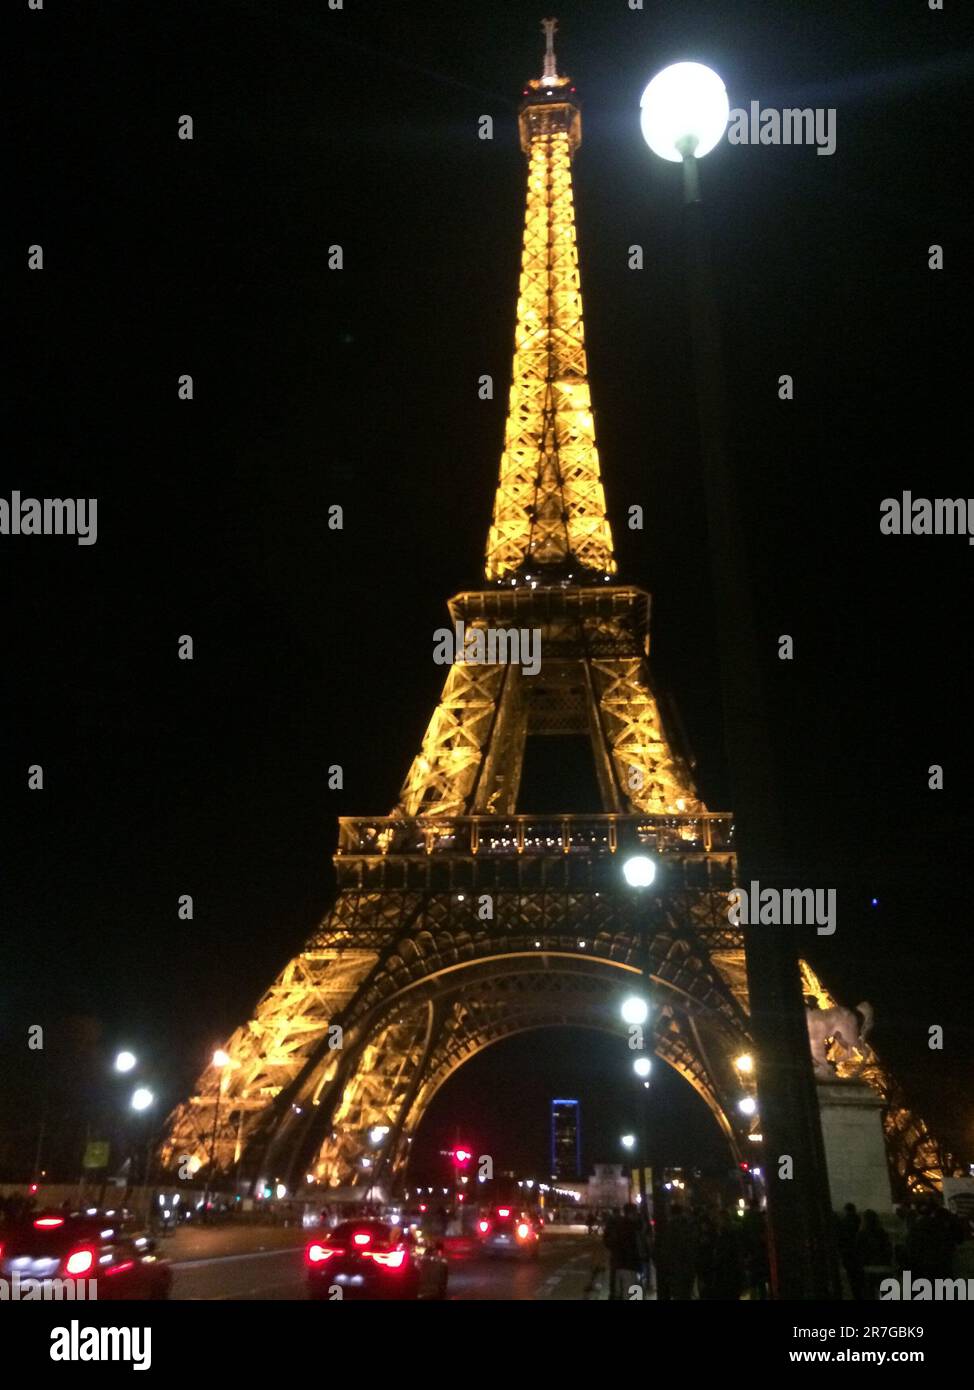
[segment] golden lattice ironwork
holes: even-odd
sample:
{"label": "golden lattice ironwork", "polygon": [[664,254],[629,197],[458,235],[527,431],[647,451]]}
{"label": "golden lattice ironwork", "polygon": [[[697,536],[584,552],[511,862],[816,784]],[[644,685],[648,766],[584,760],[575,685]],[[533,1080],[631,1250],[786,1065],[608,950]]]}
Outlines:
{"label": "golden lattice ironwork", "polygon": [[636,588],[559,585],[455,596],[450,603],[451,618],[471,629],[493,626],[537,631],[543,669],[533,676],[514,664],[488,666],[461,662],[449,666],[440,700],[402,788],[397,810],[404,815],[512,814],[515,808],[527,736],[586,733],[591,741],[604,808],[616,812],[681,813],[706,810],[695,791],[690,770],[669,739],[654,691],[647,660],[649,596]]}
{"label": "golden lattice ironwork", "polygon": [[[300,1186],[308,1173],[329,1190],[398,1180],[428,1102],[458,1066],[486,1046],[527,1029],[559,1025],[623,1032],[612,999],[643,969],[649,972],[655,1001],[652,1046],[704,1097],[738,1158],[751,1151],[733,1059],[750,1046],[743,932],[728,921],[727,893],[737,880],[732,817],[709,812],[697,795],[690,766],[665,728],[648,666],[649,595],[605,580],[616,571],[594,437],[582,329],[570,165],[581,125],[569,80],[556,73],[550,29],[544,76],[530,84],[520,115],[521,142],[529,157],[528,197],[509,420],[487,556],[488,589],[458,593],[450,602],[450,621],[475,629],[532,630],[540,636],[540,669],[531,676],[516,663],[455,662],[391,816],[343,818],[335,864],[339,891],[327,918],[226,1043],[227,1063],[206,1067],[191,1097],[171,1114],[160,1158],[170,1171]],[[541,818],[517,813],[525,740],[559,734],[589,736],[603,805],[601,815],[573,815],[569,788],[563,814]],[[886,1133],[901,1181],[913,1186],[935,1181],[935,1147],[869,1049],[865,1075],[887,1101]],[[658,856],[664,888],[645,901],[620,886],[619,861],[627,850],[642,846]],[[806,992],[832,1002],[808,966],[804,966]]]}
{"label": "golden lattice ironwork", "polygon": [[521,112],[521,139],[528,156],[527,197],[517,311],[513,373],[498,487],[487,545],[485,573],[490,581],[555,566],[579,573],[615,574],[616,567],[601,478],[586,361],[576,239],[571,160],[580,138],[580,118],[566,77],[530,83],[531,96]]}

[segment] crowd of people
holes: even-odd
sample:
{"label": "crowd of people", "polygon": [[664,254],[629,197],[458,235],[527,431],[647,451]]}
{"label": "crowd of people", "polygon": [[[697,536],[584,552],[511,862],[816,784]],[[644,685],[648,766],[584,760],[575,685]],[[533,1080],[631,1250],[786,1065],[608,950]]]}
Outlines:
{"label": "crowd of people", "polygon": [[766,1217],[755,1199],[741,1216],[718,1207],[689,1210],[676,1203],[653,1231],[634,1204],[628,1204],[621,1212],[610,1214],[604,1222],[602,1240],[608,1255],[609,1299],[627,1299],[637,1285],[643,1295],[654,1291],[658,1300],[716,1299],[767,1298],[769,1287],[769,1270]]}
{"label": "crowd of people", "polygon": [[893,1232],[884,1228],[876,1212],[868,1210],[860,1214],[851,1202],[836,1216],[836,1232],[839,1254],[852,1297],[856,1299],[876,1299],[882,1279],[909,1270],[913,1279],[948,1279],[956,1277],[974,1277],[974,1233],[970,1223],[953,1214],[938,1201],[923,1198],[913,1204],[896,1208]]}
{"label": "crowd of people", "polygon": [[[767,1299],[771,1286],[766,1214],[754,1199],[741,1214],[718,1208],[687,1209],[675,1203],[660,1223],[651,1228],[634,1203],[607,1215],[602,1223],[602,1242],[606,1250],[610,1300],[655,1295],[658,1300],[710,1300]],[[912,1279],[974,1278],[974,1230],[971,1223],[951,1214],[940,1202],[928,1198],[898,1209],[892,1230],[871,1209],[860,1213],[851,1202],[836,1217],[836,1242],[844,1274],[846,1296],[858,1301],[878,1299],[882,1279],[909,1269]],[[592,1285],[602,1264],[597,1260]]]}

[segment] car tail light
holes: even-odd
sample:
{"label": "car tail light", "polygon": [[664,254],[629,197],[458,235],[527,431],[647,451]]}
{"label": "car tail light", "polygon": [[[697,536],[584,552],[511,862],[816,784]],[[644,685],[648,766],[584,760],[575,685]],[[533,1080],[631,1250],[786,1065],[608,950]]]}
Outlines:
{"label": "car tail light", "polygon": [[35,1229],[48,1229],[60,1227],[65,1223],[63,1217],[45,1217],[36,1219],[33,1223]]}
{"label": "car tail light", "polygon": [[65,1263],[65,1273],[74,1277],[85,1275],[92,1267],[95,1259],[94,1249],[83,1247],[69,1253]]}
{"label": "car tail light", "polygon": [[406,1249],[385,1252],[375,1251],[367,1252],[376,1264],[391,1268],[398,1269],[404,1265],[406,1258]]}
{"label": "car tail light", "polygon": [[527,1239],[531,1232],[531,1228],[529,1224],[524,1222],[520,1222],[516,1229],[517,1236],[521,1239]]}
{"label": "car tail light", "polygon": [[485,1234],[488,1232],[490,1225],[489,1221],[485,1220],[481,1220],[478,1224],[478,1228],[481,1233]]}
{"label": "car tail light", "polygon": [[504,1207],[498,1208],[498,1216],[507,1218],[506,1217],[510,1216],[510,1208]]}
{"label": "car tail light", "polygon": [[358,1232],[353,1235],[353,1242],[356,1246],[361,1247],[368,1245],[371,1241],[371,1234],[366,1232]]}
{"label": "car tail light", "polygon": [[121,1272],[125,1272],[134,1268],[134,1261],[129,1260],[107,1268],[104,1272],[109,1275],[113,1275]]}
{"label": "car tail light", "polygon": [[339,1252],[336,1249],[323,1246],[319,1243],[312,1243],[308,1248],[306,1257],[309,1263],[314,1264],[325,1262]]}

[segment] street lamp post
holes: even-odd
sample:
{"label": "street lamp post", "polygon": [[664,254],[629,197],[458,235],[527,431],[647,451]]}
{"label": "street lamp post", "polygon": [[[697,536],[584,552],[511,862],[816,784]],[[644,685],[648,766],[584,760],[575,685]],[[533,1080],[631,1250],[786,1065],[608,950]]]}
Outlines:
{"label": "street lamp post", "polygon": [[[152,1214],[149,1187],[151,1152],[153,1133],[151,1118],[151,1109],[155,1102],[155,1095],[147,1086],[138,1086],[130,1098],[130,1106],[136,1112],[146,1114],[146,1146],[143,1170],[143,1185],[145,1189],[146,1209],[147,1220],[151,1219]],[[133,1168],[135,1165],[135,1159],[133,1155]]]}
{"label": "street lamp post", "polygon": [[228,1055],[223,1049],[218,1049],[213,1053],[212,1064],[218,1069],[217,1090],[214,1117],[209,1149],[207,1169],[207,1176],[204,1188],[203,1201],[203,1217],[206,1221],[208,1203],[211,1184],[214,1173],[215,1154],[220,1110],[221,1105],[225,1070],[231,1061]]}
{"label": "street lamp post", "polygon": [[[622,1006],[622,1019],[631,1026],[641,1026],[648,1021],[652,982],[651,955],[653,935],[648,912],[643,910],[646,891],[657,880],[657,860],[647,853],[634,853],[623,861],[623,875],[628,885],[635,889],[640,908],[638,915],[642,948],[640,966],[642,979],[643,997],[633,996],[627,999]],[[639,1185],[643,1221],[649,1222],[650,1198],[646,1180],[646,1169],[650,1166],[649,1081],[651,1062],[649,1056],[639,1056],[634,1060],[633,1069],[639,1083],[640,1097],[638,1114],[640,1137]],[[653,1217],[658,1221],[661,1215],[661,1203],[653,1201]],[[658,1176],[654,1169],[653,1192],[654,1198],[658,1189]]]}
{"label": "street lamp post", "polygon": [[[636,1144],[635,1136],[630,1133],[621,1136],[620,1141],[623,1148],[630,1155]],[[630,1162],[627,1166],[628,1199],[631,1203],[633,1194],[632,1187],[632,1171]]]}
{"label": "street lamp post", "polygon": [[[723,372],[697,163],[722,137],[728,115],[727,94],[718,75],[698,64],[678,64],[657,75],[642,94],[641,126],[648,144],[660,157],[683,164],[687,262],[695,378],[720,659],[726,745],[739,833],[739,875],[742,882],[775,883],[781,862],[779,822],[773,795],[773,770],[735,492],[726,458]],[[757,1050],[757,1070],[765,1150],[772,1177],[767,1186],[773,1287],[778,1297],[792,1299],[834,1298],[840,1294],[826,1166],[801,990],[794,930],[782,926],[766,932],[749,924],[744,930],[751,1018]],[[793,1179],[775,1181],[779,1156],[791,1156]]]}

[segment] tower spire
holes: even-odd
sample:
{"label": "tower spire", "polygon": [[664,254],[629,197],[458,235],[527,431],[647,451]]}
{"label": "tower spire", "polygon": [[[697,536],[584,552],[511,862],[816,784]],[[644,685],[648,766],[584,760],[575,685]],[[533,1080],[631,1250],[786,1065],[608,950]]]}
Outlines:
{"label": "tower spire", "polygon": [[542,78],[543,82],[557,79],[557,65],[554,50],[554,35],[557,29],[557,20],[553,18],[547,18],[542,21],[541,27],[546,36],[546,50]]}
{"label": "tower spire", "polygon": [[581,140],[581,118],[570,77],[558,75],[554,47],[555,19],[541,23],[547,40],[542,77],[527,82],[519,113],[520,140],[529,165],[512,379],[500,472],[486,554],[486,579],[507,583],[531,576],[532,582],[602,583],[616,571],[611,532],[606,514],[587,373],[570,161]]}

